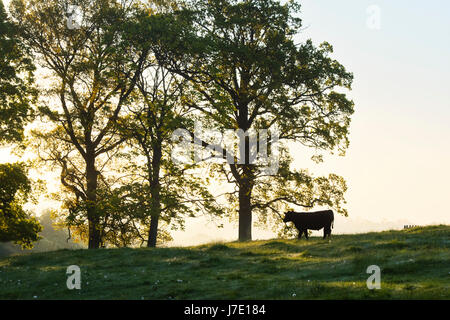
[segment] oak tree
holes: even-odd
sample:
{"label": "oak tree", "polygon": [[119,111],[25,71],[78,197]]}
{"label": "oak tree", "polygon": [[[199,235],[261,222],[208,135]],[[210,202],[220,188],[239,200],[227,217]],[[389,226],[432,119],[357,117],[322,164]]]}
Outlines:
{"label": "oak tree", "polygon": [[[344,90],[351,89],[353,77],[339,62],[331,58],[332,46],[325,42],[316,47],[310,39],[296,43],[303,23],[298,16],[300,7],[296,2],[290,1],[284,4],[274,0],[201,0],[186,2],[181,9],[161,18],[164,26],[155,42],[158,46],[157,57],[166,68],[188,80],[197,92],[197,99],[185,102],[200,112],[210,127],[223,131],[228,129],[241,130],[244,134],[240,142],[243,151],[241,155],[225,148],[218,153],[225,159],[238,159],[238,161],[225,161],[217,171],[223,173],[227,180],[237,187],[229,199],[238,205],[239,227],[239,240],[250,240],[253,213],[259,213],[262,220],[268,219],[270,213],[280,222],[278,215],[283,208],[291,206],[311,208],[317,205],[332,207],[342,214],[346,215],[344,194],[346,190],[345,179],[332,173],[327,177],[314,177],[306,170],[294,170],[288,146],[298,144],[315,149],[319,153],[326,151],[337,151],[343,154],[348,146],[350,118],[354,111],[353,102],[348,99]],[[251,161],[252,155],[251,132],[266,130],[272,133],[277,132],[281,151],[277,156],[278,170],[267,174],[262,165]],[[191,142],[211,148],[211,142],[198,137]],[[267,143],[269,150],[276,142],[271,133]]]}
{"label": "oak tree", "polygon": [[33,88],[34,77],[33,73],[35,69],[30,53],[24,45],[20,36],[18,26],[9,19],[2,1],[0,1],[0,143],[13,143],[22,141],[23,137],[24,126],[31,120],[33,114],[31,104],[35,100],[37,91]]}
{"label": "oak tree", "polygon": [[[58,139],[62,145],[67,147],[65,152],[75,152],[78,160],[72,162],[72,156],[54,153],[50,157],[61,169],[61,180],[66,189],[71,191],[85,204],[89,230],[89,248],[98,248],[101,242],[101,233],[97,203],[97,195],[101,168],[111,159],[110,154],[124,142],[123,138],[118,134],[117,121],[121,114],[124,105],[134,88],[147,54],[144,50],[137,54],[128,44],[126,34],[126,24],[133,18],[136,7],[133,3],[110,0],[91,1],[87,0],[66,1],[62,0],[39,1],[33,0],[13,0],[11,8],[11,14],[20,26],[27,45],[37,57],[37,63],[51,74],[48,80],[51,84],[45,92],[47,98],[39,108],[40,115],[44,117],[46,125],[41,131],[42,142]],[[72,6],[77,6],[81,15],[80,21],[73,23]],[[74,171],[81,172],[81,180],[74,179]]]}

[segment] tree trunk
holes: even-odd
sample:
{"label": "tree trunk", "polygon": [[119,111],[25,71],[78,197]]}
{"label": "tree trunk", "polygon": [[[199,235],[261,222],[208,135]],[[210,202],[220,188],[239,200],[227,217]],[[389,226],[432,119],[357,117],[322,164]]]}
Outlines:
{"label": "tree trunk", "polygon": [[252,220],[251,199],[251,193],[252,189],[250,184],[248,182],[244,182],[239,189],[239,241],[248,241],[252,240]]}
{"label": "tree trunk", "polygon": [[[241,166],[242,170],[242,175],[238,178],[239,196],[239,241],[252,241],[252,219],[251,196],[253,185],[253,177],[252,166],[250,159],[250,143],[249,136],[245,135],[244,139],[239,142],[244,144],[244,154],[240,154],[243,162]],[[239,114],[242,116],[240,127],[246,134],[248,129],[248,108],[246,105]]]}
{"label": "tree trunk", "polygon": [[157,239],[158,226],[159,220],[159,216],[152,216],[151,219],[150,227],[147,244],[147,247],[156,247]]}
{"label": "tree trunk", "polygon": [[88,249],[95,249],[99,248],[100,244],[100,238],[99,219],[97,211],[97,188],[98,182],[97,180],[98,176],[97,171],[95,167],[95,156],[91,155],[86,157],[86,164],[87,196],[87,213],[89,226],[88,227],[89,234]]}
{"label": "tree trunk", "polygon": [[151,167],[152,172],[150,185],[151,201],[151,210],[150,208],[151,220],[150,227],[148,236],[147,247],[156,247],[157,239],[158,228],[159,218],[161,213],[160,184],[160,173],[162,153],[162,147],[160,141],[153,146],[153,157]]}

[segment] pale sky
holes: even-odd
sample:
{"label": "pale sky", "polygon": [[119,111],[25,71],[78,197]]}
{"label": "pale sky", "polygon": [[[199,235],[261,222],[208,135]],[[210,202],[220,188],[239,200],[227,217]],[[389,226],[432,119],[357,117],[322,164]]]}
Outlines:
{"label": "pale sky", "polygon": [[[318,42],[326,40],[334,46],[336,59],[354,74],[355,79],[352,94],[356,109],[351,128],[351,145],[346,157],[325,162],[322,169],[334,171],[346,177],[350,189],[347,196],[349,203],[349,215],[374,219],[406,219],[419,225],[436,222],[450,223],[450,210],[446,204],[450,196],[450,79],[450,1],[371,1],[351,0],[341,1],[309,0],[303,2],[303,19],[307,28],[301,37],[309,37]],[[380,11],[380,29],[370,29],[367,25],[368,15],[366,11],[369,5],[377,5]]]}
{"label": "pale sky", "polygon": [[[310,161],[308,154],[299,152],[294,155],[296,168],[307,168],[318,174],[336,173],[346,178],[349,189],[346,197],[349,218],[336,218],[334,233],[359,232],[391,228],[406,223],[421,225],[441,223],[450,224],[450,210],[447,203],[450,198],[450,33],[450,2],[445,0],[420,1],[416,0],[375,1],[355,0],[300,0],[305,30],[298,36],[298,42],[310,37],[316,45],[325,40],[333,45],[335,58],[354,74],[354,85],[350,96],[354,99],[356,112],[352,119],[350,140],[351,144],[345,157],[326,156],[323,164],[317,165]],[[205,223],[204,219],[188,220],[186,232],[174,232],[175,245],[187,245],[215,241],[237,240],[237,226],[225,222],[225,229],[217,229],[214,223]],[[275,237],[269,232],[259,231],[254,229],[254,238]],[[5,151],[0,151],[1,163],[12,160]],[[379,11],[379,26],[373,18],[373,8]]]}

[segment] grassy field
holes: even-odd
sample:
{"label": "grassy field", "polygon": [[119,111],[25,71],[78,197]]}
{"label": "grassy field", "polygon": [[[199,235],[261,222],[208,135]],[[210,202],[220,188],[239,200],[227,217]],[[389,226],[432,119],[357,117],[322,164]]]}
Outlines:
{"label": "grassy field", "polygon": [[[31,254],[0,259],[0,299],[9,299],[284,299],[450,299],[450,227],[441,225],[397,231],[351,235],[332,236],[331,241],[313,237],[308,240],[272,240],[264,241],[221,243],[185,248],[128,249],[70,250]],[[68,290],[66,286],[66,270],[69,265],[78,265],[81,269],[81,290]],[[366,285],[368,266],[374,264],[381,268],[381,290],[369,290]]]}

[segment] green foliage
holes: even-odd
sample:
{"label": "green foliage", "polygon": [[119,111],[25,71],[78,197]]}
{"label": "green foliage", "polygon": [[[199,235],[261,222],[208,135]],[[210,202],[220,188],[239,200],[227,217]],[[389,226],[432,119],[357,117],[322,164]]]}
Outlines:
{"label": "green foliage", "polygon": [[[151,197],[149,195],[148,184],[142,184],[138,182],[131,182],[119,187],[111,189],[103,186],[98,189],[96,207],[98,210],[99,225],[101,229],[102,247],[142,247],[147,241],[148,230],[151,216],[149,212],[150,202]],[[70,201],[66,200],[67,213],[59,213],[58,217],[60,222],[59,225],[69,227],[72,231],[72,237],[77,240],[85,243],[88,239],[87,205],[83,202]],[[168,226],[171,222],[172,216],[164,214],[159,228],[158,241],[161,244],[173,240],[168,230]],[[173,217],[183,223],[182,216],[173,214]]]}
{"label": "green foliage", "polygon": [[36,242],[31,250],[23,251],[20,246],[9,243],[0,243],[0,257],[31,252],[35,253],[38,252],[45,252],[66,249],[83,249],[82,245],[74,242],[73,239],[69,239],[69,234],[66,228],[61,228],[54,225],[55,221],[50,211],[47,211],[37,218],[42,227],[42,231],[38,233],[41,239]]}
{"label": "green foliage", "polygon": [[[310,39],[296,45],[294,38],[300,31],[303,22],[297,16],[301,7],[293,1],[282,4],[274,0],[239,0],[157,1],[151,10],[140,2],[74,0],[69,4],[79,6],[83,12],[83,20],[79,28],[73,29],[67,26],[68,2],[64,0],[12,0],[11,13],[23,46],[33,53],[38,64],[48,70],[50,83],[37,111],[46,125],[34,131],[27,145],[35,150],[40,161],[61,170],[60,180],[64,191],[54,196],[65,204],[59,222],[73,228],[75,238],[89,241],[89,247],[143,245],[152,218],[161,217],[164,227],[161,240],[170,239],[166,227],[183,228],[185,216],[195,216],[200,212],[221,215],[222,210],[205,186],[213,177],[235,184],[235,190],[227,194],[228,213],[236,214],[236,208],[247,217],[256,211],[259,224],[272,224],[284,237],[292,232],[281,223],[279,213],[292,206],[311,208],[318,206],[332,207],[340,214],[347,215],[344,196],[347,188],[344,178],[333,174],[317,178],[305,170],[294,170],[286,144],[298,143],[316,149],[316,162],[321,160],[321,152],[338,152],[343,155],[349,143],[348,136],[353,104],[342,91],[351,89],[353,75],[331,56],[333,49],[327,42],[316,47]],[[277,131],[282,144],[278,172],[270,174],[264,173],[262,164],[244,163],[237,164],[217,163],[209,166],[211,176],[201,179],[191,167],[179,168],[169,159],[173,146],[171,135],[176,128],[183,128],[192,131],[194,121],[200,121],[207,127],[223,131],[229,129]],[[227,152],[237,159],[232,149]]]}
{"label": "green foliage", "polygon": [[34,147],[39,160],[61,169],[61,182],[66,192],[68,207],[85,213],[90,226],[89,231],[89,246],[95,248],[99,246],[101,228],[98,221],[101,214],[97,205],[100,187],[108,189],[105,176],[111,169],[108,165],[125,140],[119,134],[117,125],[124,105],[132,93],[148,52],[138,47],[131,48],[125,30],[134,16],[136,7],[119,1],[109,0],[94,1],[86,0],[72,1],[71,5],[79,6],[83,12],[83,23],[77,28],[69,28],[67,24],[68,2],[64,0],[41,1],[29,0],[13,0],[11,7],[11,15],[19,25],[26,44],[35,55],[37,63],[48,70],[52,84],[42,90],[46,93],[44,99],[40,102],[39,113],[46,125],[40,126],[31,139],[29,146]]}
{"label": "green foliage", "polygon": [[36,99],[36,92],[32,86],[33,82],[33,73],[35,69],[30,56],[20,37],[17,26],[9,20],[2,2],[0,0],[0,143],[18,142],[22,141],[24,128],[25,124],[31,120],[33,114],[31,104]]}
{"label": "green foliage", "polygon": [[21,164],[0,164],[0,242],[7,242],[11,241],[28,249],[33,247],[33,243],[39,239],[38,233],[43,229],[38,221],[23,209],[22,207],[27,200],[31,190],[29,178],[26,175],[25,167]]}
{"label": "green foliage", "polygon": [[[353,235],[333,235],[331,241],[313,237],[308,240],[276,240],[212,244],[183,248],[80,250],[66,250],[0,259],[0,299],[53,299],[126,299],[138,300],[179,299],[187,300],[210,299],[259,299],[301,300],[313,299],[446,299],[450,297],[448,272],[450,235],[450,227],[441,225],[421,228],[413,233],[405,231],[391,231]],[[65,269],[72,264],[80,265],[82,276],[81,290],[67,290]],[[374,264],[381,267],[381,290],[369,290],[365,284],[369,276],[366,272],[367,267]],[[405,242],[409,247],[401,249],[380,244]],[[348,250],[359,246],[363,251]]]}
{"label": "green foliage", "polygon": [[128,107],[128,116],[121,121],[121,132],[129,142],[132,154],[124,156],[130,164],[125,168],[137,183],[130,182],[122,187],[124,201],[135,215],[141,225],[149,226],[156,217],[172,228],[184,228],[184,218],[193,217],[199,212],[215,215],[219,215],[221,211],[214,198],[208,191],[205,185],[206,181],[195,175],[195,167],[185,168],[180,168],[174,164],[171,158],[173,148],[172,133],[179,128],[192,127],[192,119],[186,116],[191,110],[181,102],[189,95],[189,89],[186,81],[160,66],[154,59],[150,59],[143,73],[142,78],[138,80],[137,85],[138,91]]}

